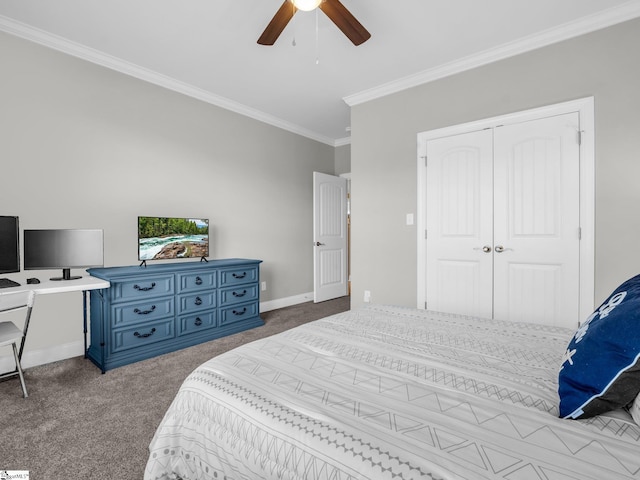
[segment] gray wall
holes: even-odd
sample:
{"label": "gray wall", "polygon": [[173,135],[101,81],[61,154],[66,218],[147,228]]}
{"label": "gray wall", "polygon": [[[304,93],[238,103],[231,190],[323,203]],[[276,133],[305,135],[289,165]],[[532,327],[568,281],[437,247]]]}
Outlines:
{"label": "gray wall", "polygon": [[625,23],[375,100],[353,107],[351,116],[352,230],[352,307],[362,303],[364,290],[371,290],[373,302],[416,306],[416,227],[405,226],[405,214],[416,212],[417,186],[416,136],[420,132],[589,96],[595,96],[596,146],[596,265],[595,292],[596,302],[601,302],[619,283],[640,272],[640,217],[637,213],[640,197],[640,65],[637,47],[640,43],[640,19]]}
{"label": "gray wall", "polygon": [[[137,264],[137,215],[200,216],[212,220],[211,258],[244,257],[263,259],[261,278],[267,282],[267,292],[262,292],[261,301],[278,301],[313,291],[312,208],[312,171],[335,173],[335,148],[49,49],[0,32],[0,136],[0,159],[1,165],[0,214],[20,216],[21,228],[104,228],[106,266]],[[37,349],[76,348],[82,337],[81,296],[72,293],[38,298],[25,355]],[[23,272],[8,276],[23,283],[29,275],[45,279],[58,272],[47,271]]]}
{"label": "gray wall", "polygon": [[350,157],[351,153],[351,149],[350,144],[341,146],[335,148],[335,175],[339,175],[351,172],[351,161]]}

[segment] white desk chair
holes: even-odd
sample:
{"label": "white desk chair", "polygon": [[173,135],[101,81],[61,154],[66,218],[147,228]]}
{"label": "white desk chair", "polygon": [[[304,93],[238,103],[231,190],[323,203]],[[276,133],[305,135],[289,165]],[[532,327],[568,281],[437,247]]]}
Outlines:
{"label": "white desk chair", "polygon": [[[20,379],[24,397],[28,396],[21,363],[21,359],[32,310],[35,296],[34,291],[6,292],[0,291],[0,314],[11,311],[26,309],[26,316],[23,328],[19,328],[11,321],[6,321],[0,322],[0,347],[12,345],[14,357],[17,369],[0,375],[0,379],[6,378],[18,375]],[[18,341],[20,345],[18,349]]]}

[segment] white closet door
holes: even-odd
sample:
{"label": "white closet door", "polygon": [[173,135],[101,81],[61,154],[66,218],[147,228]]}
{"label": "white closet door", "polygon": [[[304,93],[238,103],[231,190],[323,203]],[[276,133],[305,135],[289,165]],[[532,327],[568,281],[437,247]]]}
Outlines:
{"label": "white closet door", "polygon": [[579,217],[579,115],[571,113],[427,141],[426,196],[426,292],[427,308],[447,312],[573,327],[579,319],[580,258]]}
{"label": "white closet door", "polygon": [[494,128],[494,318],[570,326],[574,326],[579,316],[579,148],[577,133],[580,129],[578,113],[573,113]]}
{"label": "white closet door", "polygon": [[493,222],[492,133],[489,129],[430,141],[427,145],[426,214],[426,297],[428,309],[447,312],[492,317],[492,266]]}

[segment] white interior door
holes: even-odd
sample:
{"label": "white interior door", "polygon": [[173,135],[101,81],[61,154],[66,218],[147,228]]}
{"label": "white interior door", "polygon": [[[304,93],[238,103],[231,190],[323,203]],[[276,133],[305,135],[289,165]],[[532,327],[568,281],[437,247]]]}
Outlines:
{"label": "white interior door", "polygon": [[494,134],[494,318],[571,326],[579,319],[580,209],[579,198],[580,157],[578,136],[579,118],[577,112],[495,128]]}
{"label": "white interior door", "polygon": [[313,172],[313,200],[314,270],[314,302],[319,302],[347,295],[348,289],[348,274],[347,241],[348,237],[347,224],[347,179],[317,172]]}
{"label": "white interior door", "polygon": [[579,319],[580,212],[579,116],[573,113],[497,127],[428,141],[426,147],[426,300],[428,309],[495,318],[534,322],[574,327]]}
{"label": "white interior door", "polygon": [[492,258],[493,238],[493,215],[492,134],[489,129],[430,141],[427,145],[427,156],[428,160],[426,192],[427,214],[426,229],[427,256],[426,261],[427,291],[426,300],[429,309],[446,312],[481,316],[491,318],[493,313],[492,297],[493,262]]}

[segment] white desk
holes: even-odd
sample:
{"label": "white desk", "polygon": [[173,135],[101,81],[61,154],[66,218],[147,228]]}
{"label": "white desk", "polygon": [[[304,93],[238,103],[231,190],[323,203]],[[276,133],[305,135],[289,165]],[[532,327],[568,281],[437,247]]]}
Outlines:
{"label": "white desk", "polygon": [[[11,287],[0,289],[1,292],[34,291],[36,294],[36,303],[38,295],[43,295],[69,292],[82,291],[83,295],[83,314],[84,348],[84,354],[86,359],[87,345],[87,305],[86,292],[90,290],[102,289],[110,287],[111,282],[87,275],[77,279],[56,281],[48,280],[35,284],[26,284],[15,287]],[[19,358],[21,359],[27,334],[28,324],[25,327],[24,334],[19,351]],[[0,379],[12,375],[17,375],[17,371],[0,375]],[[37,309],[37,302],[33,307]]]}
{"label": "white desk", "polygon": [[109,288],[111,282],[87,275],[78,279],[54,281],[50,280],[43,281],[38,284],[27,284],[16,287],[11,287],[5,290],[34,290],[38,295],[45,294],[49,294],[79,291],[85,292],[91,290]]}

